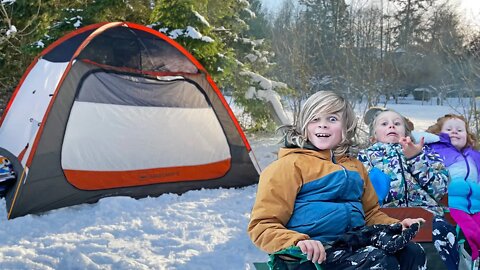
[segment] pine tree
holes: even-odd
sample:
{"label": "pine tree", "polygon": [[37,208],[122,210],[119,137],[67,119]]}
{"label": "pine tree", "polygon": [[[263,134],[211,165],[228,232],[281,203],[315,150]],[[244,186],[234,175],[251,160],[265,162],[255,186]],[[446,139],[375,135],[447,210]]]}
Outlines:
{"label": "pine tree", "polygon": [[424,42],[426,28],[424,19],[425,13],[433,4],[435,0],[389,0],[389,1],[400,8],[393,16],[397,20],[397,25],[392,28],[396,34],[395,38],[397,47],[407,51],[411,47]]}
{"label": "pine tree", "polygon": [[221,86],[228,77],[228,74],[223,73],[221,66],[225,64],[225,60],[230,61],[223,52],[226,51],[225,45],[218,36],[214,25],[209,21],[209,17],[205,16],[207,8],[208,0],[168,0],[164,1],[157,1],[153,12],[150,18],[153,28],[162,32],[182,45],[198,59],[207,70],[217,81]]}
{"label": "pine tree", "polygon": [[[53,0],[31,1],[18,0],[12,3],[6,2],[0,3],[4,11],[0,13],[3,18],[3,24],[0,24],[0,71],[3,76],[0,81],[4,95],[3,106],[23,72],[36,55],[53,42],[67,33],[84,26],[95,23],[113,21],[129,21],[149,26],[166,34],[181,44],[202,63],[222,89],[231,93],[254,119],[253,128],[265,128],[273,122],[263,100],[257,96],[247,99],[246,92],[253,85],[258,86],[258,82],[245,74],[265,74],[270,68],[268,47],[261,36],[250,38],[253,31],[248,24],[258,21],[247,0],[130,0],[126,1],[108,0],[75,0],[69,1]],[[253,0],[257,9],[261,7],[259,0]],[[19,30],[14,31],[14,25]]]}
{"label": "pine tree", "polygon": [[346,43],[348,36],[347,25],[348,27],[348,12],[345,0],[299,0],[299,4],[304,7],[302,19],[305,20],[305,26],[310,34],[307,41],[310,48],[310,60],[313,67],[320,71],[331,75],[337,73],[339,68],[337,64],[343,62],[343,57],[341,47]]}
{"label": "pine tree", "polygon": [[0,15],[3,19],[0,23],[0,74],[0,86],[2,90],[0,103],[0,107],[4,107],[7,100],[17,84],[21,76],[36,55],[53,42],[67,33],[78,28],[94,23],[110,21],[132,21],[144,24],[148,20],[151,10],[151,0],[136,0],[122,1],[110,0],[98,1],[92,0],[74,1],[48,0],[36,1],[18,0],[16,1],[0,3]]}
{"label": "pine tree", "polygon": [[[249,34],[249,24],[256,15],[250,8],[250,3],[245,0],[205,0],[199,1],[187,0],[158,1],[151,18],[153,28],[163,32],[177,41],[195,56],[205,67],[226,94],[232,95],[238,104],[244,107],[247,113],[255,120],[245,127],[257,130],[272,127],[273,118],[265,100],[255,91],[270,90],[261,88],[258,80],[269,81],[261,76],[268,70],[270,64],[268,60],[269,53],[262,39],[252,39]],[[198,35],[191,35],[188,29],[193,29]],[[285,88],[284,84],[273,84]]]}

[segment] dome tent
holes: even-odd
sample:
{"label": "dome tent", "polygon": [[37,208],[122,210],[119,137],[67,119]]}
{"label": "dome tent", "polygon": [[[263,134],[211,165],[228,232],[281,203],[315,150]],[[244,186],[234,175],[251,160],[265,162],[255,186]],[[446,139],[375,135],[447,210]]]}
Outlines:
{"label": "dome tent", "polygon": [[86,26],[66,35],[52,44],[37,56],[21,79],[6,108],[0,124],[0,153],[11,160],[18,179],[6,195],[8,219],[82,203],[91,203],[108,196],[130,196],[136,198],[159,195],[168,192],[181,193],[191,189],[246,186],[257,182],[259,169],[248,142],[235,117],[221,93],[202,65],[181,46],[161,33],[147,27],[127,22],[113,22]]}

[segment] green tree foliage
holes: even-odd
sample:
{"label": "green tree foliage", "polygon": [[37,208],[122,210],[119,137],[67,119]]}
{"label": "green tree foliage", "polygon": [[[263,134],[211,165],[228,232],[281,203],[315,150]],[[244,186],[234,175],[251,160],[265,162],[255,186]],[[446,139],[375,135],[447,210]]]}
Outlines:
{"label": "green tree foliage", "polygon": [[456,69],[456,60],[463,52],[463,45],[465,38],[461,26],[460,16],[451,5],[446,2],[433,9],[433,13],[429,21],[428,34],[425,46],[424,52],[426,56],[427,67],[431,74],[430,83],[436,86],[440,89],[448,90],[448,87],[442,87],[462,82],[458,80],[462,76],[457,76],[459,70]]}
{"label": "green tree foliage", "polygon": [[223,76],[219,68],[222,64],[223,53],[225,50],[225,44],[221,42],[215,31],[215,28],[207,16],[201,15],[206,13],[208,0],[167,0],[163,1],[157,1],[156,5],[151,15],[150,20],[153,24],[153,28],[165,33],[183,46],[194,55],[220,84],[229,76]]}
{"label": "green tree foliage", "polygon": [[[270,45],[267,40],[268,28],[268,24],[261,10],[261,3],[257,0],[252,0],[250,5],[243,5],[237,14],[238,17],[230,21],[237,21],[240,28],[234,33],[230,33],[225,36],[228,46],[235,49],[237,62],[237,66],[233,71],[234,77],[237,82],[231,86],[242,86],[232,91],[232,93],[237,103],[241,104],[247,110],[249,115],[254,119],[253,125],[249,127],[253,130],[271,130],[275,127],[271,114],[273,108],[262,99],[256,96],[259,91],[263,91],[270,90],[264,88],[259,81],[254,80],[250,75],[246,75],[243,71],[251,71],[257,74],[268,74],[272,66],[269,60],[273,56],[270,52]],[[278,88],[274,91],[284,94],[290,91],[286,88]],[[253,89],[258,92],[252,99],[246,92]],[[263,28],[254,28],[261,23],[263,24]]]}
{"label": "green tree foliage", "polygon": [[2,12],[2,21],[0,21],[0,33],[2,36],[0,40],[0,74],[0,86],[2,90],[2,96],[3,102],[14,88],[19,78],[19,73],[26,69],[32,58],[26,45],[35,37],[36,27],[40,22],[39,15],[41,11],[40,1],[16,1],[18,2],[1,4],[0,8]]}
{"label": "green tree foliage", "polygon": [[[284,1],[279,11],[277,16],[273,22],[272,39],[272,47],[275,53],[275,60],[277,64],[274,68],[276,75],[281,78],[289,85],[295,89],[297,89],[296,94],[302,99],[310,94],[309,80],[317,74],[310,63],[310,57],[313,53],[309,43],[309,32],[306,22],[295,7],[291,1]],[[290,42],[283,42],[287,40]]]}
{"label": "green tree foliage", "polygon": [[395,33],[396,46],[406,50],[410,47],[423,43],[425,35],[426,29],[424,22],[424,17],[425,13],[433,4],[436,0],[390,0],[388,1],[399,7],[398,11],[393,16],[398,23],[392,27]]}
{"label": "green tree foliage", "polygon": [[272,33],[271,28],[272,30],[271,22],[268,20],[266,12],[263,8],[260,0],[250,0],[250,8],[256,15],[248,21],[249,29],[247,30],[247,34],[252,37],[259,39],[263,38],[271,41]]}
{"label": "green tree foliage", "polygon": [[84,26],[100,22],[123,21],[135,22],[141,24],[147,23],[149,14],[151,13],[150,0],[125,0],[121,1],[115,0],[104,0],[100,1],[92,0],[85,0],[67,1],[53,0],[43,1],[42,8],[43,12],[41,17],[42,23],[42,27],[37,28],[37,33],[42,36],[37,37],[47,45],[61,37],[67,33]]}
{"label": "green tree foliage", "polygon": [[270,64],[268,60],[269,55],[268,46],[264,41],[265,36],[261,35],[267,31],[259,32],[251,30],[250,23],[257,23],[263,20],[254,13],[261,14],[261,3],[257,0],[253,0],[255,12],[251,10],[250,2],[235,0],[166,0],[157,2],[151,17],[151,21],[154,28],[173,38],[194,55],[202,64],[226,93],[231,94],[239,105],[243,106],[250,116],[254,118],[253,125],[247,127],[256,130],[271,127],[272,121],[270,111],[263,100],[246,97],[246,92],[252,85],[257,86],[243,71],[251,71],[264,74],[268,71]]}
{"label": "green tree foliage", "polygon": [[[255,99],[249,100],[245,98],[245,93],[251,83],[250,78],[241,75],[242,69],[257,72],[267,72],[269,67],[267,43],[259,42],[266,30],[259,31],[250,29],[249,23],[258,25],[266,21],[263,16],[258,17],[251,11],[249,2],[245,0],[96,0],[40,0],[36,1],[16,0],[16,1],[0,3],[0,14],[3,19],[0,23],[0,86],[3,92],[3,106],[16,85],[20,77],[37,54],[53,42],[67,33],[84,26],[100,22],[117,21],[128,21],[150,26],[172,37],[196,57],[213,77],[222,89],[233,94],[253,118],[259,119],[259,127],[266,126],[272,121],[262,101]],[[251,0],[257,12],[262,8],[259,0]],[[251,34],[255,32],[256,38],[250,39]]]}
{"label": "green tree foliage", "polygon": [[309,33],[306,40],[310,50],[311,65],[316,69],[328,73],[336,73],[338,69],[338,63],[342,61],[342,55],[341,47],[346,43],[348,36],[348,31],[347,29],[349,16],[345,0],[299,0],[299,4],[303,7],[302,16],[301,20],[304,20],[304,25]]}
{"label": "green tree foliage", "polygon": [[[94,23],[109,21],[132,21],[145,24],[150,13],[150,0],[130,0],[126,1],[108,0],[101,1],[91,0],[62,1],[58,0],[40,0],[36,1],[26,0],[18,0],[0,4],[0,8],[2,19],[0,23],[0,33],[2,37],[0,41],[0,72],[1,102],[2,108],[17,84],[21,76],[31,62],[38,53],[60,37],[69,32],[83,26]],[[15,27],[18,32],[6,35],[11,26]]]}

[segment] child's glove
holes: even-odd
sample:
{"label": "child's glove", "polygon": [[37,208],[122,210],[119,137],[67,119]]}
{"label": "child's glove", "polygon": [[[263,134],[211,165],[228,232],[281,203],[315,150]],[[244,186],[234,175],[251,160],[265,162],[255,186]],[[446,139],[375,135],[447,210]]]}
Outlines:
{"label": "child's glove", "polygon": [[352,251],[371,245],[371,239],[376,229],[372,226],[362,226],[364,227],[355,228],[341,236],[341,237],[332,244],[334,248],[347,250]]}
{"label": "child's glove", "polygon": [[405,247],[415,236],[418,232],[420,228],[420,224],[416,223],[412,224],[408,229],[402,230],[402,223],[396,223],[389,225],[372,225],[378,228],[378,233],[374,234],[371,239],[373,246],[383,249],[387,253],[392,254],[397,252]]}
{"label": "child's glove", "polygon": [[418,232],[420,227],[419,223],[412,224],[409,228],[402,230],[402,223],[396,223],[390,225],[382,224],[378,224],[371,226],[365,226],[360,228],[356,228],[344,234],[332,244],[333,250],[341,250],[354,251],[367,246],[373,246],[383,250],[389,254],[395,253],[402,249],[407,245],[409,241],[413,239]]}

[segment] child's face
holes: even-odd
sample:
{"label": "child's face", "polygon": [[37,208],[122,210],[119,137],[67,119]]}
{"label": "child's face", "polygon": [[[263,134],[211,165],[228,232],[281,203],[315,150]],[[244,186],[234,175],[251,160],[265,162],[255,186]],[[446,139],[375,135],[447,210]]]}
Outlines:
{"label": "child's face", "polygon": [[386,111],[381,113],[377,117],[376,122],[374,128],[374,136],[376,142],[389,143],[398,143],[401,137],[405,137],[406,131],[404,122],[402,117],[398,113],[390,111]]}
{"label": "child's face", "polygon": [[464,148],[466,144],[467,140],[467,134],[465,122],[460,119],[456,118],[452,118],[445,121],[442,127],[441,132],[449,135],[452,145],[458,150],[460,150]]}
{"label": "child's face", "polygon": [[334,149],[342,140],[342,136],[343,126],[341,117],[337,114],[317,114],[314,119],[307,124],[307,137],[310,142],[316,147],[321,150]]}

